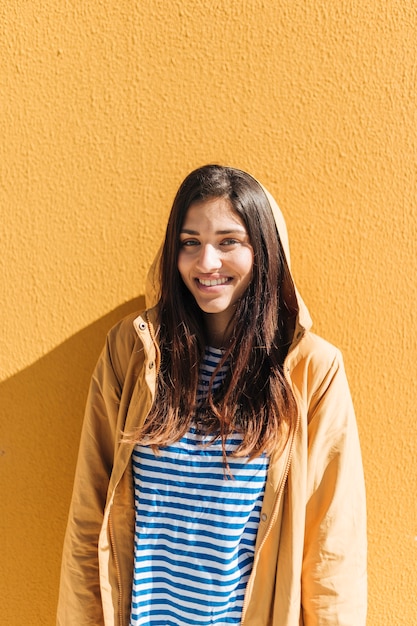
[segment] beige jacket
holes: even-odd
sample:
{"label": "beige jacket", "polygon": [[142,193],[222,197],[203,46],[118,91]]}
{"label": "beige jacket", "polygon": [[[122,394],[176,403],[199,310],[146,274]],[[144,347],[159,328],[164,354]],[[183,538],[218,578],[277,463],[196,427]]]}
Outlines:
{"label": "beige jacket", "polygon": [[[298,312],[296,332],[285,365],[286,375],[292,386],[299,408],[299,426],[280,458],[271,457],[256,545],[253,569],[247,588],[242,617],[242,626],[364,626],[366,622],[366,525],[364,480],[356,422],[341,355],[336,348],[312,333],[309,312],[292,284],[284,286],[289,298],[297,302]],[[57,626],[128,626],[131,599],[134,533],[134,506],[131,462],[132,446],[121,442],[121,432],[131,432],[146,419],[154,396],[159,359],[156,331],[156,309],[150,308],[142,314],[129,316],[111,330],[92,379],[81,440],[72,501],[63,554]],[[289,260],[288,244],[285,225],[278,207],[268,194],[279,232]],[[151,302],[157,298],[157,288],[150,280],[148,292]]]}

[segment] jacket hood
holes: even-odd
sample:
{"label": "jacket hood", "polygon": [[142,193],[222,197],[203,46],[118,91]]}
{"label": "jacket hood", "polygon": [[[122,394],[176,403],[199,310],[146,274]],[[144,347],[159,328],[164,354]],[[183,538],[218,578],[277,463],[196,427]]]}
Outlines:
{"label": "jacket hood", "polygon": [[313,324],[307,307],[298,291],[292,274],[291,267],[289,243],[288,231],[284,217],[276,201],[267,189],[259,182],[268,200],[273,214],[277,229],[283,248],[291,279],[291,285],[286,286],[286,290],[290,295],[291,299],[295,298],[297,311],[297,323],[301,330],[309,330]]}
{"label": "jacket hood", "polygon": [[[271,194],[262,184],[257,181],[263,190],[268,200],[273,214],[277,229],[283,248],[290,275],[290,284],[283,284],[284,298],[289,310],[293,310],[296,316],[296,326],[294,334],[298,338],[301,336],[300,331],[309,330],[313,324],[307,308],[297,289],[291,272],[290,255],[288,233],[284,217],[277,203]],[[147,274],[145,297],[147,308],[151,308],[158,303],[160,294],[160,265],[162,249],[162,243]]]}

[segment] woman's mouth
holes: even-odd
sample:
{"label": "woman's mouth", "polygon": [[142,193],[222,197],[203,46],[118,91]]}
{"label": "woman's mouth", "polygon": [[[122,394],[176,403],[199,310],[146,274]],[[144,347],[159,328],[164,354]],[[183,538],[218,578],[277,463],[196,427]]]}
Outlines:
{"label": "woman's mouth", "polygon": [[223,285],[229,282],[230,282],[231,278],[227,277],[221,277],[223,278],[211,279],[204,279],[198,278],[196,279],[198,283],[204,286],[209,287],[214,286]]}

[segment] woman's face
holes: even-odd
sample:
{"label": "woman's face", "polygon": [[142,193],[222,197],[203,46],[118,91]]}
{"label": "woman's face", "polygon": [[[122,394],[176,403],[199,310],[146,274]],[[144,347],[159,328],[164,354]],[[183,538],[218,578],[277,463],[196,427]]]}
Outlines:
{"label": "woman's face", "polygon": [[245,292],[251,280],[253,263],[253,251],[245,225],[239,215],[234,211],[226,198],[213,198],[190,205],[186,214],[180,236],[180,249],[178,257],[178,269],[184,283],[195,299],[201,310],[216,317],[216,326],[225,330],[233,314],[235,305]]}

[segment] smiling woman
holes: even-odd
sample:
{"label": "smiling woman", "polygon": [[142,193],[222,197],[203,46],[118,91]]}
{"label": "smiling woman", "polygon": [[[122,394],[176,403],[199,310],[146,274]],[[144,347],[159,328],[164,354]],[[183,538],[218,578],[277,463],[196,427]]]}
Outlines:
{"label": "smiling woman", "polygon": [[151,270],[150,285],[157,283],[159,296],[152,308],[121,321],[110,333],[92,379],[63,556],[58,625],[86,624],[121,626],[240,626],[300,626],[365,626],[366,616],[366,539],[364,482],[356,423],[340,351],[311,332],[311,319],[290,273],[285,222],[274,200],[252,176],[237,169],[210,164],[190,173],[182,183],[173,202],[162,252]]}
{"label": "smiling woman", "polygon": [[180,237],[181,246],[178,258],[178,270],[185,285],[193,296],[199,307],[205,314],[205,321],[208,339],[213,346],[221,347],[225,345],[231,332],[230,323],[237,303],[247,289],[251,280],[253,261],[253,250],[246,227],[243,221],[233,209],[229,201],[224,198],[214,198],[191,205],[186,214]]}

